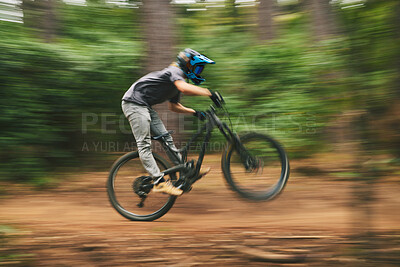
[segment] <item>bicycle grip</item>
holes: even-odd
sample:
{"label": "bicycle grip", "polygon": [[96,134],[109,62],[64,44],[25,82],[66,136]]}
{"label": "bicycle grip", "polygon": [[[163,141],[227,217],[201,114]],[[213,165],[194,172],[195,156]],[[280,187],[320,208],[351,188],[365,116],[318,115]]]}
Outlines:
{"label": "bicycle grip", "polygon": [[210,90],[210,91],[212,95],[210,97],[211,99],[218,108],[220,108],[223,106],[221,105],[225,103],[225,102],[221,94],[217,91],[214,91],[216,92]]}

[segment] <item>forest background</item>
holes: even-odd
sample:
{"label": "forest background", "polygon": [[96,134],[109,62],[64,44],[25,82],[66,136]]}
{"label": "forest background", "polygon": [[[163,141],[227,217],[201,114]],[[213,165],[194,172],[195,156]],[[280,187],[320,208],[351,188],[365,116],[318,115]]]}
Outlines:
{"label": "forest background", "polygon": [[[202,52],[218,63],[205,69],[204,74],[207,80],[204,86],[219,91],[225,97],[234,128],[239,132],[256,131],[270,134],[284,145],[291,159],[309,157],[316,153],[346,151],[355,156],[353,173],[344,174],[350,177],[359,177],[362,172],[373,178],[398,170],[400,151],[400,0],[310,0],[276,1],[272,0],[250,1],[171,1],[155,0],[114,2],[97,0],[78,2],[51,0],[26,0],[15,2],[1,0],[0,8],[0,180],[28,181],[40,186],[54,182],[60,173],[94,169],[103,170],[110,167],[117,154],[133,149],[133,137],[120,108],[121,96],[135,80],[150,71],[162,69],[175,60],[177,52],[188,46]],[[168,128],[175,130],[175,140],[180,144],[199,126],[195,118],[179,116],[168,113],[164,105],[157,107]],[[183,104],[196,109],[207,109],[211,101],[205,97],[182,97]],[[214,134],[209,150],[217,151],[223,148],[224,141],[220,135]]]}

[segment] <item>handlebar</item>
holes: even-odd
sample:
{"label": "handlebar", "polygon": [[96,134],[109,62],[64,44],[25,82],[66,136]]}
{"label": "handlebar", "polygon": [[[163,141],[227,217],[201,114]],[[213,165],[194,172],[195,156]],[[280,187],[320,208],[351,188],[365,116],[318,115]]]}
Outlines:
{"label": "handlebar", "polygon": [[210,97],[211,99],[218,108],[222,108],[223,104],[225,104],[225,102],[221,94],[217,91],[211,93],[213,94]]}
{"label": "handlebar", "polygon": [[215,116],[217,112],[216,108],[217,108],[224,111],[225,114],[228,118],[230,122],[230,120],[228,111],[224,105],[225,105],[225,103],[224,99],[222,96],[218,91],[214,91],[210,97],[214,104],[213,106],[211,103],[210,107],[207,111],[208,114],[210,114],[210,117],[208,118],[214,118],[214,120],[219,120],[218,117],[216,119]]}

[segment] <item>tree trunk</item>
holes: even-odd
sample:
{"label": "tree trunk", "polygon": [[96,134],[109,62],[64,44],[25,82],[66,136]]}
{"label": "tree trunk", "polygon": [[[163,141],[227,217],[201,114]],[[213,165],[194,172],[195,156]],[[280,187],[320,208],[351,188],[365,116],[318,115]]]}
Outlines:
{"label": "tree trunk", "polygon": [[274,11],[275,5],[275,0],[260,0],[260,3],[258,9],[258,39],[261,41],[274,39],[275,35],[275,26],[273,20]]}
{"label": "tree trunk", "polygon": [[400,100],[400,1],[398,1],[396,7],[394,11],[395,25],[395,38],[397,45],[397,56],[396,65],[397,71],[397,77],[395,85],[395,91],[398,99],[399,98]]}
{"label": "tree trunk", "polygon": [[23,0],[22,4],[23,16],[24,25],[32,29],[37,32],[38,36],[46,42],[52,42],[54,39],[57,33],[58,22],[56,14],[56,0],[34,0],[36,1]]}
{"label": "tree trunk", "polygon": [[46,0],[45,3],[45,16],[43,19],[43,36],[42,38],[47,42],[52,42],[56,36],[57,23],[56,12],[56,0]]}
{"label": "tree trunk", "polygon": [[[398,1],[394,10],[394,17],[395,29],[394,27],[395,33],[395,42],[397,45],[397,52],[395,58],[395,62],[396,66],[395,66],[397,74],[394,83],[394,93],[397,99],[397,100],[393,101],[392,108],[395,113],[399,113],[400,107],[400,1]],[[397,157],[400,157],[400,121],[400,117],[394,116],[394,120],[391,128],[394,133],[396,133],[393,142],[393,146],[395,149],[395,153]]]}
{"label": "tree trunk", "polygon": [[[146,45],[146,56],[144,61],[145,65],[144,68],[146,73],[163,69],[169,65],[174,60],[177,53],[174,49],[174,42],[176,34],[174,29],[174,25],[173,21],[174,17],[174,13],[170,4],[170,1],[162,0],[144,0],[142,8],[142,16],[144,36]],[[179,132],[179,117],[177,113],[169,112],[167,103],[162,103],[154,107],[168,130],[172,130],[175,132],[174,137],[175,141],[179,141],[183,134],[184,133]]]}
{"label": "tree trunk", "polygon": [[236,31],[238,30],[238,14],[235,0],[227,0],[225,1],[226,15],[229,21],[228,24],[233,26],[233,30]]}
{"label": "tree trunk", "polygon": [[329,35],[337,33],[337,29],[333,11],[330,5],[329,0],[308,0],[308,7],[311,12],[313,32],[316,40],[321,40],[326,39]]}
{"label": "tree trunk", "polygon": [[175,52],[173,46],[174,48],[175,31],[174,33],[173,20],[174,16],[169,1],[161,0],[143,0],[142,16],[144,36],[146,43],[146,49],[145,70],[148,72],[159,70],[168,66],[174,59]]}

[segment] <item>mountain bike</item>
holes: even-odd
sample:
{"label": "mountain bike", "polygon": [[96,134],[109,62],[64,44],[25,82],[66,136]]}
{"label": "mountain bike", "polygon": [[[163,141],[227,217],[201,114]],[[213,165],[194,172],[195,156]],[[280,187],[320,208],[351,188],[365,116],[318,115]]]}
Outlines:
{"label": "mountain bike", "polygon": [[[229,114],[226,108],[224,99],[218,93],[218,97],[206,112],[206,119],[204,124],[190,139],[185,146],[179,149],[174,149],[168,146],[164,139],[170,132],[157,136],[152,136],[153,140],[160,142],[163,149],[174,163],[172,167],[168,161],[158,154],[153,152],[154,158],[163,174],[165,179],[170,179],[176,187],[182,189],[184,193],[190,192],[194,183],[201,178],[199,174],[204,157],[213,129],[217,128],[227,140],[227,144],[222,154],[221,165],[224,176],[230,188],[240,196],[249,200],[260,201],[271,200],[281,193],[289,178],[289,160],[282,146],[272,138],[264,134],[252,132],[240,135],[234,132],[228,124],[220,119],[218,114],[223,115],[231,122]],[[127,219],[135,221],[153,221],[165,215],[173,206],[178,197],[159,193],[152,193],[153,180],[144,169],[141,162],[137,150],[128,153],[117,159],[111,168],[107,183],[107,190],[110,202],[117,212]],[[197,160],[188,160],[187,156],[191,146],[202,134],[204,136]],[[181,154],[180,158],[176,157],[177,152]]]}

